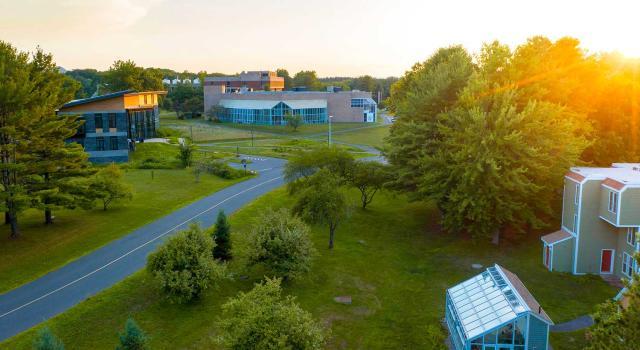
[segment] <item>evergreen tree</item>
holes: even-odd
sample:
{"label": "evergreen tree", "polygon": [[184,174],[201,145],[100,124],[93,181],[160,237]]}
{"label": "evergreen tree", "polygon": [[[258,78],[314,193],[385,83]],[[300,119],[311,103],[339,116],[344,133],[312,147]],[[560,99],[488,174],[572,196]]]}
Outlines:
{"label": "evergreen tree", "polygon": [[[21,211],[29,207],[43,207],[42,202],[48,196],[39,190],[41,186],[33,186],[39,182],[45,182],[44,177],[47,170],[41,167],[43,159],[42,154],[43,148],[49,148],[48,152],[55,154],[71,152],[62,158],[71,158],[78,162],[78,168],[86,165],[77,149],[69,148],[63,142],[67,135],[72,135],[79,126],[73,117],[57,117],[54,112],[60,105],[72,98],[75,92],[66,89],[77,85],[67,85],[67,78],[59,72],[51,56],[44,53],[39,49],[32,55],[18,51],[10,44],[0,41],[0,180],[2,187],[0,194],[1,210],[6,212],[5,218],[11,226],[11,238],[19,237],[18,218]],[[59,191],[59,186],[48,184],[49,191]]]}
{"label": "evergreen tree", "polygon": [[64,350],[64,346],[61,340],[60,340],[52,333],[47,326],[39,331],[36,339],[33,346],[35,350]]}
{"label": "evergreen tree", "polygon": [[116,350],[143,350],[148,349],[148,337],[132,318],[128,318],[126,322],[124,330],[122,333],[119,333],[119,344],[116,348]]}
{"label": "evergreen tree", "polygon": [[231,246],[232,248],[230,232],[231,228],[224,211],[219,211],[213,233],[214,243],[215,241],[215,246],[213,249],[213,258],[225,261],[232,259]]}

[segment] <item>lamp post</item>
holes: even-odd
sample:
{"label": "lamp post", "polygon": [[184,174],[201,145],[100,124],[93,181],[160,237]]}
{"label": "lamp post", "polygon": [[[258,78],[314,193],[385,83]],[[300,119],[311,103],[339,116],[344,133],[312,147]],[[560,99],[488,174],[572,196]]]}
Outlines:
{"label": "lamp post", "polygon": [[332,118],[334,117],[330,115],[329,118],[329,126],[328,141],[328,145],[331,146],[332,142]]}

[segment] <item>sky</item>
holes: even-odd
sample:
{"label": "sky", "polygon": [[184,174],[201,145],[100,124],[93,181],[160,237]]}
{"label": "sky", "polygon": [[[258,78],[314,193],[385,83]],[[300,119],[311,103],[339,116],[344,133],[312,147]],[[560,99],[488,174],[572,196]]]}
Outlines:
{"label": "sky", "polygon": [[356,76],[368,74],[378,77],[399,76],[417,62],[424,61],[439,47],[459,44],[476,53],[483,43],[498,40],[514,47],[535,35],[544,35],[552,39],[568,36],[578,38],[587,52],[618,51],[630,57],[640,57],[639,23],[640,1],[508,0],[441,0],[435,1],[385,0],[223,0],[0,0],[0,40],[8,41],[21,50],[32,51],[38,46],[53,54],[57,64],[67,69],[84,68],[107,69],[116,59],[132,59],[140,66],[168,68],[178,70],[236,73],[241,71],[286,68],[292,74],[301,70],[315,70],[319,76]]}

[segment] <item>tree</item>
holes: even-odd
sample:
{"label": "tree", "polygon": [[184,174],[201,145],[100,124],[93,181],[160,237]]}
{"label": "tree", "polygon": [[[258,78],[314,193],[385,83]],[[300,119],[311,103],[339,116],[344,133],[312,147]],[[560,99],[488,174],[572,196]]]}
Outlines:
{"label": "tree", "polygon": [[223,117],[226,110],[223,106],[219,105],[213,105],[206,114],[209,119],[215,121],[220,121],[222,117]]}
{"label": "tree", "polygon": [[107,210],[112,203],[117,201],[126,199],[130,200],[133,197],[132,188],[128,183],[124,182],[122,170],[115,164],[113,163],[101,169],[93,176],[88,180],[87,197],[94,198],[99,200],[102,202],[103,210]]}
{"label": "tree", "polygon": [[225,211],[219,210],[216,222],[213,233],[213,237],[215,244],[213,251],[213,257],[220,260],[225,261],[230,260],[232,257],[231,246],[232,248],[231,238],[230,225],[224,212]]}
{"label": "tree", "polygon": [[323,224],[328,226],[329,232],[329,249],[332,249],[334,245],[335,230],[342,219],[346,216],[348,207],[345,196],[340,189],[341,183],[341,179],[328,169],[325,168],[318,171],[307,179],[297,199],[293,209],[294,213],[301,216],[305,220],[314,224]]}
{"label": "tree", "polygon": [[302,116],[298,114],[295,115],[290,113],[288,113],[284,116],[285,122],[286,120],[287,125],[293,129],[293,131],[297,131],[298,127],[302,124],[303,120]]}
{"label": "tree", "polygon": [[474,69],[471,57],[461,45],[439,49],[436,53],[423,63],[418,63],[391,87],[391,95],[387,100],[388,108],[398,117],[390,129],[390,133],[387,139],[389,147],[385,152],[385,156],[394,167],[396,174],[396,179],[393,183],[394,187],[406,192],[413,198],[422,174],[421,169],[421,160],[424,156],[433,153],[439,139],[438,130],[439,117],[441,113],[453,107],[457,102],[459,93],[466,85]]}
{"label": "tree", "polygon": [[285,166],[284,173],[285,180],[289,183],[289,190],[293,193],[300,187],[307,178],[321,169],[327,169],[342,180],[347,179],[349,171],[353,168],[354,158],[348,151],[338,147],[324,146],[319,147],[307,152],[301,152],[291,157]]}
{"label": "tree", "polygon": [[121,91],[131,89],[138,91],[152,90],[155,91],[163,89],[162,80],[162,72],[152,69],[145,70],[144,68],[138,66],[131,60],[124,61],[122,60],[116,60],[109,69],[104,73],[103,82],[107,91],[112,92]]}
{"label": "tree", "polygon": [[143,350],[148,349],[148,337],[132,318],[128,318],[125,324],[124,332],[119,333],[119,344],[116,348],[116,350]]}
{"label": "tree", "polygon": [[189,167],[191,166],[193,159],[193,153],[195,149],[194,145],[189,141],[185,140],[179,146],[179,151],[176,157],[177,157],[181,164],[184,168]]}
{"label": "tree", "polygon": [[276,76],[284,78],[284,88],[285,90],[289,90],[292,88],[293,84],[292,79],[289,74],[289,72],[285,69],[277,69],[276,72]]}
{"label": "tree", "polygon": [[293,85],[296,87],[303,87],[311,91],[322,90],[322,83],[318,79],[317,75],[315,71],[301,71],[296,73],[293,79]]}
{"label": "tree", "polygon": [[197,225],[193,225],[188,229],[170,238],[155,252],[148,257],[147,264],[147,269],[155,278],[168,299],[173,302],[182,303],[187,303],[201,296],[204,291],[213,286],[224,277],[224,266],[214,260],[212,254],[215,244],[212,238]]}
{"label": "tree", "polygon": [[166,98],[171,102],[170,109],[175,111],[179,119],[183,119],[187,116],[192,117],[202,113],[204,109],[203,91],[202,87],[196,87],[190,84],[179,84],[170,90]]}
{"label": "tree", "polygon": [[222,331],[221,340],[228,349],[246,350],[293,349],[322,349],[326,340],[326,332],[319,323],[315,321],[310,313],[302,309],[292,296],[282,296],[282,291],[279,279],[267,279],[264,283],[256,284],[252,290],[246,293],[242,292],[225,303],[222,308],[222,320],[220,324]]}
{"label": "tree", "polygon": [[374,78],[369,75],[366,75],[353,79],[350,85],[352,90],[356,90],[372,92],[376,90],[377,84]]}
{"label": "tree", "polygon": [[39,49],[32,55],[18,51],[10,44],[0,41],[0,106],[0,180],[1,184],[0,199],[0,210],[5,211],[5,219],[11,226],[11,238],[19,237],[18,216],[27,207],[40,207],[41,193],[36,193],[28,185],[42,180],[42,173],[35,163],[38,158],[35,153],[42,150],[41,145],[49,145],[51,153],[64,152],[59,148],[64,146],[62,136],[75,132],[77,125],[73,118],[57,117],[54,110],[73,97],[76,92],[68,89],[74,87],[67,84],[68,80],[64,75],[60,74],[52,56],[44,53]]}
{"label": "tree", "polygon": [[391,180],[390,172],[383,164],[376,162],[360,161],[362,162],[355,162],[352,170],[349,175],[349,184],[358,189],[361,194],[361,198],[362,208],[365,210],[367,205],[371,203],[376,193],[383,188],[383,186]]}
{"label": "tree", "polygon": [[64,350],[64,346],[61,340],[58,339],[51,331],[47,326],[38,332],[38,335],[34,343],[33,348],[36,350]]}
{"label": "tree", "polygon": [[101,73],[94,69],[76,69],[69,71],[65,72],[65,75],[77,81],[81,84],[81,89],[78,90],[75,95],[75,98],[84,98],[89,97],[93,95],[97,92],[102,79]]}
{"label": "tree", "polygon": [[260,265],[266,268],[272,276],[288,279],[298,278],[310,270],[312,258],[315,252],[310,236],[310,229],[302,220],[294,216],[286,209],[275,210],[269,209],[260,216],[257,223],[252,229],[248,239],[248,266]]}
{"label": "tree", "polygon": [[[630,344],[640,344],[640,336],[637,331],[640,326],[640,276],[636,270],[630,280],[625,280],[626,286],[622,302],[617,302],[610,300],[598,306],[594,318],[595,324],[587,331],[587,337],[588,343],[584,350],[597,350],[601,349],[614,350],[623,350],[630,349]],[[637,253],[634,258],[637,265],[640,263]]]}

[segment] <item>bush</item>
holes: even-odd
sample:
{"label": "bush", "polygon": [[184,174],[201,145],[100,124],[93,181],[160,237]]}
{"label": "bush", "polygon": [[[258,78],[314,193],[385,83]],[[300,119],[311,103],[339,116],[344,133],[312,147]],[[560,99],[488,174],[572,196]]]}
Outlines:
{"label": "bush", "polygon": [[206,290],[224,277],[224,266],[214,260],[212,254],[215,244],[210,236],[204,232],[198,225],[192,225],[189,229],[181,232],[171,238],[155,252],[150,255],[147,262],[147,269],[157,280],[161,288],[172,302],[186,303],[198,297]]}
{"label": "bush", "polygon": [[295,298],[291,296],[283,297],[279,279],[268,279],[265,283],[255,285],[253,289],[246,293],[241,292],[222,306],[222,320],[220,324],[222,331],[221,341],[227,348],[239,350],[250,349],[321,349],[325,342],[326,336],[325,331],[318,322],[313,319],[310,313],[304,310],[295,302]]}
{"label": "bush", "polygon": [[185,140],[182,144],[179,145],[179,151],[177,157],[181,164],[184,168],[191,166],[192,161],[193,157],[194,147],[191,143]]}
{"label": "bush", "polygon": [[249,266],[260,265],[265,267],[272,276],[281,277],[287,279],[296,278],[310,270],[312,258],[315,252],[309,235],[310,229],[302,220],[297,217],[292,216],[288,210],[282,209],[275,211],[270,209],[261,215],[256,226],[251,230],[247,252]]}
{"label": "bush", "polygon": [[160,127],[157,131],[157,137],[164,138],[178,137],[182,137],[182,132],[178,130],[170,128],[164,127]]}
{"label": "bush", "polygon": [[143,350],[148,349],[148,344],[147,346],[148,339],[145,333],[139,327],[133,319],[129,318],[126,322],[124,332],[119,334],[119,340],[120,344],[116,348],[116,350]]}
{"label": "bush", "polygon": [[223,162],[211,159],[207,159],[197,163],[195,167],[198,167],[200,172],[205,172],[212,175],[215,175],[224,179],[235,179],[243,177],[246,175],[244,170],[234,168]]}
{"label": "bush", "polygon": [[39,331],[36,341],[34,343],[33,348],[36,350],[64,350],[64,346],[62,342],[51,332],[49,328],[45,327]]}

